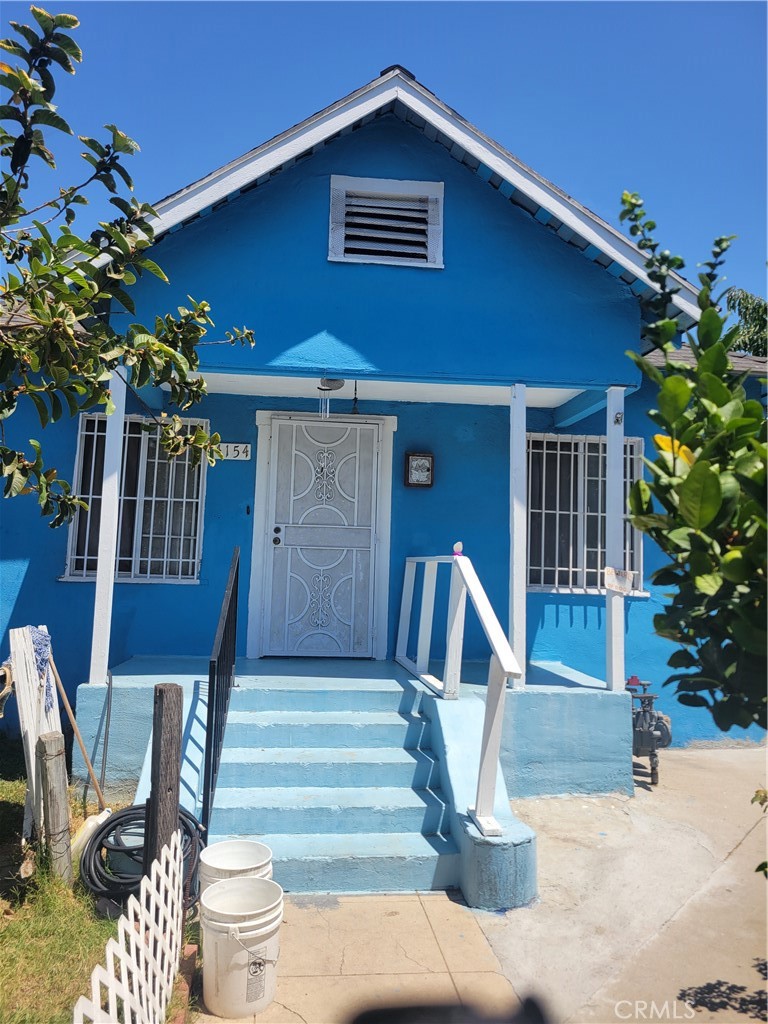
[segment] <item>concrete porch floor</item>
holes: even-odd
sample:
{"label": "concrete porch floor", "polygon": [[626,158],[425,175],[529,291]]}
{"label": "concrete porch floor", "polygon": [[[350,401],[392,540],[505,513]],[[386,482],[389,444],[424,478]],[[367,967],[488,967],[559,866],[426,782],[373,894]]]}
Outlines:
{"label": "concrete porch floor", "polygon": [[[636,796],[538,798],[512,801],[514,810],[538,831],[541,899],[528,908],[499,914],[470,910],[448,894],[431,894],[289,898],[281,938],[277,998],[269,1008],[248,1020],[262,1024],[347,1024],[361,1009],[426,1002],[471,1004],[486,1015],[507,1015],[522,995],[535,994],[547,1005],[553,1024],[572,1024],[694,1020],[732,1024],[765,1019],[766,882],[754,869],[765,856],[765,818],[750,801],[755,789],[765,784],[765,746],[670,749],[662,753],[660,786],[647,785],[646,762],[636,764]],[[200,1011],[193,1019],[199,1024],[221,1020]]]}
{"label": "concrete porch floor", "polygon": [[[319,678],[330,677],[352,680],[394,679],[415,682],[415,677],[393,660],[382,660],[342,658],[282,658],[272,657],[257,659],[238,657],[235,666],[237,686],[259,686],[266,679],[306,680],[308,687]],[[158,682],[191,684],[196,680],[207,681],[209,662],[205,657],[177,655],[135,655],[111,668],[114,682],[153,685]],[[577,671],[560,662],[550,661],[528,662],[526,685],[534,687],[561,687],[606,690],[604,681]],[[462,665],[462,693],[470,694],[487,684],[488,664],[487,660],[465,660]],[[430,672],[440,679],[444,662],[433,659],[430,663]]]}

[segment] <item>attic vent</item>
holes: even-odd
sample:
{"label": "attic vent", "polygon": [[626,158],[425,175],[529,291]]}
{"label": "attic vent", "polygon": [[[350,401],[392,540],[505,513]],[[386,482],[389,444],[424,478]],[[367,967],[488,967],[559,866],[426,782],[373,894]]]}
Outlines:
{"label": "attic vent", "polygon": [[329,259],[333,261],[369,263],[381,263],[442,268],[442,217],[443,183],[347,177],[334,175],[331,179],[331,195]]}

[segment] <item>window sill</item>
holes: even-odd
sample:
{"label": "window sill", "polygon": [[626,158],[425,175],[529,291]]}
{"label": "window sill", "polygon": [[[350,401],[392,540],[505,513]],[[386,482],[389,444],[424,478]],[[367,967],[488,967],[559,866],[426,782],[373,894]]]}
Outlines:
{"label": "window sill", "polygon": [[[172,585],[193,586],[202,584],[200,579],[152,578],[131,578],[115,577],[114,584],[127,584]],[[57,582],[70,583],[90,583],[95,584],[96,580],[96,576],[75,576],[63,575],[57,578]]]}
{"label": "window sill", "polygon": [[[605,588],[590,588],[546,586],[547,585],[527,585],[527,592],[560,595],[587,596],[596,596],[605,597],[608,592]],[[651,596],[650,592],[642,590],[633,590],[622,596],[629,598],[647,599]]]}

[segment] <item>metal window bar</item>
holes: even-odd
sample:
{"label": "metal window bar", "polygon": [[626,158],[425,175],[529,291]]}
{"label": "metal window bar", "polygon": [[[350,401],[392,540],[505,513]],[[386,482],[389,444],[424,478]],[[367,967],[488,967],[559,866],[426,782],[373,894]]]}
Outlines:
{"label": "metal window bar", "polygon": [[234,549],[209,665],[206,736],[202,800],[201,822],[204,829],[208,831],[215,792],[230,698],[235,676],[236,643],[240,548]]}
{"label": "metal window bar", "polygon": [[[529,433],[528,439],[528,586],[560,590],[601,590],[605,560],[605,475],[606,437],[601,435],[558,435]],[[625,523],[625,567],[634,573],[634,589],[642,585],[642,541],[628,519]],[[625,437],[624,457],[626,497],[634,481],[642,478],[643,440]],[[540,494],[535,494],[532,485],[536,458],[540,459]],[[532,542],[536,525],[540,525],[541,535],[536,544]],[[569,472],[572,486],[564,487],[565,475]],[[555,505],[548,515],[547,504],[554,497]]]}
{"label": "metal window bar", "polygon": [[[149,420],[139,415],[125,417],[117,556],[117,577],[122,580],[195,580],[199,572],[201,544],[205,465],[204,459],[193,469],[188,451],[181,459],[169,460],[163,483],[158,483],[158,467],[163,463],[164,455],[156,438],[140,428]],[[91,578],[96,572],[95,557],[88,553],[98,541],[101,494],[101,470],[106,429],[106,417],[102,415],[83,415],[80,421],[74,479],[78,492],[89,503],[89,510],[79,509],[70,528],[66,574],[71,578]],[[135,494],[127,487],[127,469],[131,461],[130,447],[139,445],[137,483]],[[174,500],[174,486],[179,473],[184,473],[183,497]],[[179,558],[172,557],[169,545],[173,532],[179,533]],[[205,421],[188,421],[184,424],[189,430],[208,426]],[[190,541],[189,559],[182,559],[185,539]],[[128,503],[135,503],[135,514],[131,527]],[[157,515],[162,502],[166,505],[165,517]],[[130,545],[123,534],[131,530]],[[156,542],[162,545],[162,554],[155,547]],[[162,529],[154,527],[163,518]],[[124,547],[131,549],[131,554],[123,553]],[[171,562],[177,566],[171,572]]]}

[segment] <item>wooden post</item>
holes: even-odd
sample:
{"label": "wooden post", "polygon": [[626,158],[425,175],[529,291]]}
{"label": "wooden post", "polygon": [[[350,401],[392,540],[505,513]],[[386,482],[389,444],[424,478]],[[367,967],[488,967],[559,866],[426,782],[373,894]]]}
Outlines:
{"label": "wooden post", "polygon": [[42,789],[45,841],[49,854],[53,871],[69,885],[73,883],[73,876],[71,856],[68,790],[68,781],[66,769],[64,738],[62,732],[49,732],[39,735],[36,746],[36,758],[40,785]]}
{"label": "wooden post", "polygon": [[151,767],[151,790],[147,806],[144,848],[144,871],[147,875],[154,860],[158,859],[163,846],[169,844],[173,833],[179,828],[179,796],[181,753],[183,695],[182,687],[176,684],[157,684],[154,689],[154,704]]}

